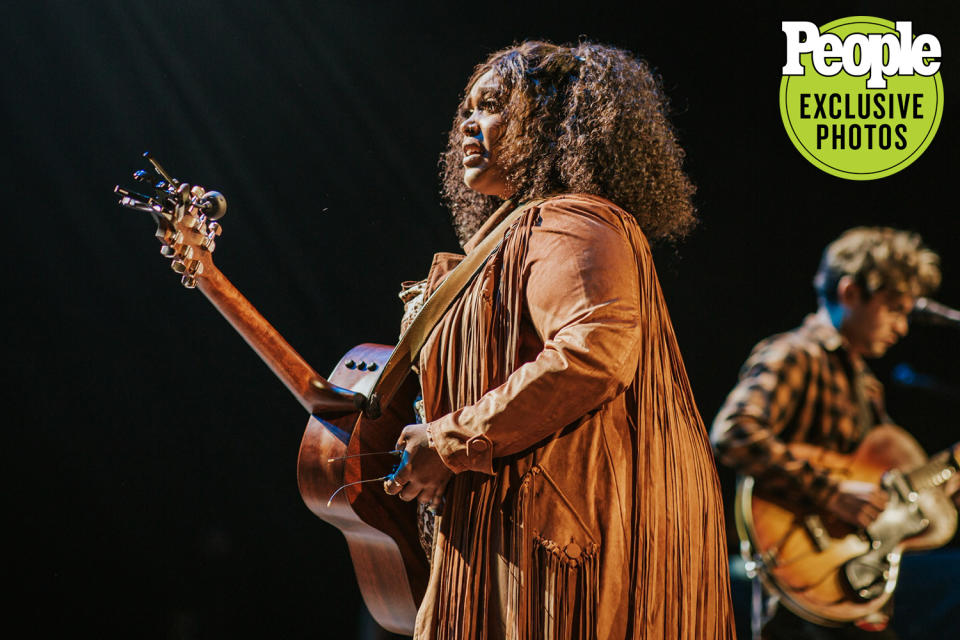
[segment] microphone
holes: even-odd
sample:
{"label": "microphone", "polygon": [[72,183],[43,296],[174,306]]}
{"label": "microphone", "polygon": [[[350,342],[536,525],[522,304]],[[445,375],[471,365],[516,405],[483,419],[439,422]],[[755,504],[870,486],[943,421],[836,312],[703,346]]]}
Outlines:
{"label": "microphone", "polygon": [[960,311],[949,307],[933,300],[923,297],[919,297],[916,301],[915,305],[910,315],[911,320],[930,325],[949,326],[956,328],[960,328]]}

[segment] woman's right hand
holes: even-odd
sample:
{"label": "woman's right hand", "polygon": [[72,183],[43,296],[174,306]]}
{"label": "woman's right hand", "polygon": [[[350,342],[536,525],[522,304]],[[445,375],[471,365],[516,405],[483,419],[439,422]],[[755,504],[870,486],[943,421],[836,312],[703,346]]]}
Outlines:
{"label": "woman's right hand", "polygon": [[396,472],[384,481],[384,488],[387,494],[396,495],[406,502],[415,499],[424,504],[435,514],[442,507],[443,493],[452,473],[445,465],[436,451],[430,444],[430,440],[426,425],[422,424],[408,425],[403,431],[396,445],[396,449],[404,452],[401,463]]}

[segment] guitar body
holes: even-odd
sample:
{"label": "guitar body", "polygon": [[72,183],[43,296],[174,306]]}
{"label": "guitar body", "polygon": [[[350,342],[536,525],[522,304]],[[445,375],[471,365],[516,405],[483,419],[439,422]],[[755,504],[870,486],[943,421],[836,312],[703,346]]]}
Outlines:
{"label": "guitar body", "polygon": [[[416,612],[425,590],[429,566],[419,542],[416,502],[404,502],[385,493],[381,481],[348,486],[327,506],[331,496],[344,485],[362,480],[381,478],[391,472],[398,459],[388,455],[363,456],[328,462],[329,458],[340,458],[349,455],[392,451],[403,427],[414,422],[412,407],[417,388],[412,375],[377,420],[370,420],[358,412],[325,419],[311,415],[302,440],[297,465],[298,485],[305,504],[318,517],[340,529],[346,539],[364,601],[375,620],[383,627],[396,633],[412,635]],[[328,381],[340,387],[367,394],[393,349],[385,345],[363,344],[351,349],[336,366]]]}
{"label": "guitar body", "polygon": [[[261,358],[310,415],[298,456],[298,483],[303,500],[314,514],[340,529],[346,537],[361,593],[374,619],[387,630],[411,635],[417,610],[426,588],[428,563],[419,542],[417,504],[404,502],[383,492],[382,478],[392,473],[397,456],[379,454],[392,452],[403,428],[415,422],[413,404],[418,388],[415,376],[395,377],[396,391],[377,399],[377,410],[361,414],[394,348],[383,345],[365,343],[350,350],[339,362],[328,380],[321,377],[215,266],[211,256],[223,231],[219,221],[227,209],[223,194],[179,181],[170,175],[148,153],[144,155],[157,175],[156,179],[140,169],[132,178],[151,193],[147,195],[115,186],[122,207],[150,215],[157,224],[155,236],[161,244],[161,252],[186,288],[199,290]],[[379,415],[374,421],[367,414]]]}
{"label": "guitar body", "polygon": [[[950,541],[957,529],[957,511],[940,486],[913,489],[896,470],[909,471],[927,464],[927,456],[913,437],[896,426],[884,425],[872,430],[854,453],[846,455],[805,444],[789,444],[792,455],[831,472],[834,478],[872,483],[888,489],[890,500],[884,512],[867,529],[857,529],[824,512],[802,510],[766,495],[750,476],[742,479],[737,493],[735,509],[742,550],[747,560],[757,562],[762,581],[793,613],[818,624],[830,626],[859,620],[881,609],[889,600],[896,585],[901,556],[905,551],[936,548]],[[937,457],[949,458],[949,451]]]}

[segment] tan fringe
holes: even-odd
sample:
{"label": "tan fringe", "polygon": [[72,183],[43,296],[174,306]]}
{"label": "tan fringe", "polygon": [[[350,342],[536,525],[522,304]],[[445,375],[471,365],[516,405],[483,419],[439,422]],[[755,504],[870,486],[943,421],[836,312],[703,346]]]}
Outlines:
{"label": "tan fringe", "polygon": [[[437,382],[447,385],[444,393],[424,393],[424,397],[452,399],[451,407],[424,407],[429,421],[455,408],[474,403],[488,390],[502,384],[517,365],[523,297],[520,281],[531,229],[539,214],[533,210],[521,217],[476,279],[448,313],[456,314],[461,320],[455,324],[458,335],[444,334],[441,341],[460,357],[445,357],[443,361],[456,367],[457,374]],[[441,519],[436,544],[443,546],[441,558],[436,638],[440,640],[486,639],[491,576],[487,572],[496,567],[497,559],[488,557],[490,536],[500,534],[491,530],[491,518],[495,512],[494,501],[499,492],[498,478],[465,472],[454,477],[447,489],[445,515]],[[517,545],[523,546],[523,516],[516,518]],[[516,572],[518,586],[527,562],[511,566]],[[505,269],[503,257],[506,252],[512,257]]]}
{"label": "tan fringe", "polygon": [[508,618],[513,625],[513,629],[508,630],[508,636],[518,640],[531,637],[531,627],[530,598],[526,595],[534,586],[526,583],[525,577],[532,576],[530,569],[531,549],[530,542],[532,537],[526,529],[526,525],[530,520],[529,513],[531,506],[532,483],[540,468],[535,467],[524,478],[518,492],[510,526],[510,547],[506,550],[509,561],[510,578],[508,584],[507,603],[512,609],[513,618]]}
{"label": "tan fringe", "polygon": [[[634,523],[642,523],[643,535],[635,535],[631,551],[632,581],[638,586],[631,603],[632,638],[735,638],[730,602],[730,587],[725,552],[726,546],[719,486],[712,458],[707,432],[699,415],[647,243],[633,219],[624,219],[624,227],[633,245],[637,247],[641,290],[641,309],[650,316],[642,319],[646,326],[657,327],[645,333],[637,375],[628,406],[635,401],[639,424],[644,426],[634,432],[636,448]],[[717,512],[698,514],[701,522],[665,510],[665,505],[684,505],[683,495],[695,492],[717,506]],[[649,490],[651,479],[665,478],[664,497]],[[696,606],[676,606],[681,603],[696,603]],[[666,593],[674,602],[663,601]]]}
{"label": "tan fringe", "polygon": [[529,590],[532,627],[523,638],[531,640],[567,640],[573,638],[587,640],[596,638],[596,619],[599,589],[599,565],[596,545],[592,544],[575,558],[571,557],[553,541],[538,536],[534,538],[532,564],[529,572],[531,583]]}
{"label": "tan fringe", "polygon": [[[641,291],[639,324],[644,328],[637,376],[626,396],[635,464],[629,557],[630,582],[635,586],[628,603],[627,638],[698,639],[733,639],[722,503],[706,431],[699,416],[646,241],[632,216],[623,218],[624,229],[636,249]],[[589,542],[576,560],[529,528],[537,466],[524,478],[507,511],[498,501],[505,499],[500,478],[465,472],[454,477],[447,490],[445,515],[438,522],[434,574],[438,582],[433,636],[439,640],[486,639],[501,628],[488,630],[489,606],[499,607],[502,600],[510,610],[505,621],[499,611],[494,618],[507,624],[507,636],[518,640],[594,638],[596,634],[600,574],[598,546]],[[476,402],[486,391],[503,383],[516,366],[523,304],[522,272],[531,230],[539,214],[533,211],[523,216],[474,282],[448,313],[458,321],[441,324],[439,359],[450,372],[439,379],[425,380],[424,396],[434,404],[424,409],[431,421],[457,408]],[[491,595],[491,575],[500,561],[490,549],[503,549],[511,578],[495,599]],[[688,504],[713,504],[716,509],[703,514],[685,511]],[[501,517],[511,518],[509,524],[491,520]]]}
{"label": "tan fringe", "polygon": [[533,484],[539,475],[547,477],[542,467],[534,467],[523,479],[512,513],[511,535],[507,552],[510,569],[509,591],[507,595],[508,619],[513,627],[507,630],[508,637],[518,640],[564,640],[577,639],[588,640],[596,637],[596,622],[599,592],[599,574],[598,545],[591,542],[575,557],[571,557],[555,542],[527,529],[534,491]]}

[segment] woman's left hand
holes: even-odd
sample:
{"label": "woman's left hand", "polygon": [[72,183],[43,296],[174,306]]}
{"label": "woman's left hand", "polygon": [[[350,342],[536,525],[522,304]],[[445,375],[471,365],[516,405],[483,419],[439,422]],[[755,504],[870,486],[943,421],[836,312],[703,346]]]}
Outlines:
{"label": "woman's left hand", "polygon": [[431,447],[426,425],[422,424],[405,426],[395,448],[403,451],[401,463],[396,472],[384,482],[384,489],[388,494],[397,495],[403,500],[409,501],[415,498],[421,503],[426,504],[433,511],[437,511],[442,503],[442,495],[452,473],[442,460],[436,450]]}

